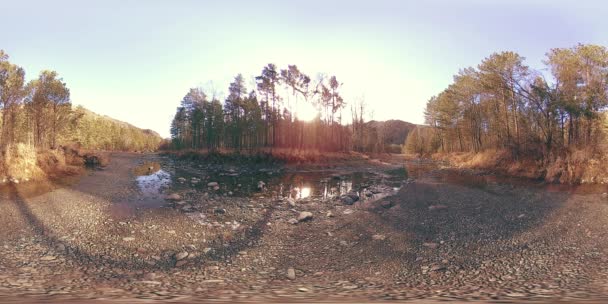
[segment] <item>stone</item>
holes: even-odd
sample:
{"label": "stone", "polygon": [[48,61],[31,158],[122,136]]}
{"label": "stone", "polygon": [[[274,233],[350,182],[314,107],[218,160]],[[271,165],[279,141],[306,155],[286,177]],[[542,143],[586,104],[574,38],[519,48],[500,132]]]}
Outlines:
{"label": "stone", "polygon": [[47,255],[49,256],[44,256],[39,259],[42,261],[52,261],[56,259],[56,257],[54,256]]}
{"label": "stone", "polygon": [[266,183],[262,181],[258,181],[257,185],[257,189],[260,190],[264,190],[266,184],[264,184]]}
{"label": "stone", "polygon": [[182,177],[180,177],[176,180],[178,180],[178,182],[183,183],[187,180],[186,179]]}
{"label": "stone", "polygon": [[438,271],[445,270],[446,268],[445,266],[441,265],[433,265],[430,269],[430,271]]}
{"label": "stone", "polygon": [[389,209],[393,207],[394,207],[395,203],[391,201],[382,201],[380,204],[381,207],[385,209]]}
{"label": "stone", "polygon": [[424,245],[422,246],[432,249],[438,248],[436,247],[440,246],[436,243],[430,242],[426,242],[422,244]]}
{"label": "stone", "polygon": [[372,239],[375,240],[385,240],[386,236],[381,234],[376,234],[372,236]]}
{"label": "stone", "polygon": [[302,287],[301,287],[297,289],[299,290],[297,291],[302,292],[309,292],[309,289]]}
{"label": "stone", "polygon": [[343,214],[348,215],[353,213],[355,212],[351,209],[345,209],[343,212]]}
{"label": "stone", "polygon": [[206,185],[211,188],[215,188],[215,187],[219,186],[219,183],[217,182],[210,182]]}
{"label": "stone", "polygon": [[300,222],[296,219],[294,218],[292,218],[288,220],[288,224],[289,223],[294,225],[299,223]]}
{"label": "stone", "polygon": [[133,237],[124,237],[122,240],[126,242],[130,242],[135,240],[135,238]]}
{"label": "stone", "polygon": [[189,255],[189,253],[185,251],[181,251],[183,252],[180,252],[175,255],[175,259],[178,261],[180,261],[188,257]]}
{"label": "stone", "polygon": [[222,214],[220,215],[226,214],[226,210],[222,208],[216,208],[215,210],[214,208],[214,213],[217,214]]}
{"label": "stone", "polygon": [[300,212],[297,219],[300,222],[308,221],[313,219],[313,214],[311,212],[303,211],[305,212]]}
{"label": "stone", "polygon": [[170,195],[169,195],[165,198],[168,200],[177,201],[181,200],[181,196],[175,193]]}
{"label": "stone", "polygon": [[350,205],[354,204],[355,201],[350,197],[345,195],[346,196],[341,196],[340,199],[341,202],[346,205]]}
{"label": "stone", "polygon": [[360,198],[359,194],[357,192],[351,191],[349,192],[344,196],[347,196],[351,198],[354,202],[358,201]]}
{"label": "stone", "polygon": [[56,245],[56,250],[60,252],[65,252],[66,250],[66,246],[62,243],[60,243]]}
{"label": "stone", "polygon": [[288,268],[287,271],[287,278],[290,280],[294,280],[296,279],[296,275],[295,270],[294,268]]}
{"label": "stone", "polygon": [[330,211],[329,211],[326,213],[326,217],[330,218],[334,217],[334,214]]}
{"label": "stone", "polygon": [[296,205],[296,201],[292,198],[287,198],[286,200],[288,204],[292,207],[295,207]]}

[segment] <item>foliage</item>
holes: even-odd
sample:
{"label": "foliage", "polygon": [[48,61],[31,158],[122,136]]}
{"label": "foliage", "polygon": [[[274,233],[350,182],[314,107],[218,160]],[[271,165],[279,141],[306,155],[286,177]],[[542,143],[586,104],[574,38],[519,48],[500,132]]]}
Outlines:
{"label": "foliage", "polygon": [[[324,151],[345,151],[351,148],[350,130],[341,124],[342,114],[345,103],[339,92],[340,84],[335,77],[320,77],[315,87],[311,86],[311,79],[294,65],[289,65],[285,70],[278,70],[274,64],[268,64],[256,78],[256,90],[249,91],[246,87],[244,77],[239,73],[228,87],[228,95],[223,103],[215,97],[209,98],[202,88],[193,88],[185,95],[176,111],[171,127],[172,148],[180,150],[187,149],[217,151],[221,149],[228,149],[238,152],[258,150],[265,148],[313,149]],[[315,120],[307,122],[299,119],[297,111],[291,107],[290,97],[295,98],[296,104],[301,101],[316,105],[320,113]],[[288,93],[280,96],[282,85]],[[282,103],[287,98],[287,104]]]}
{"label": "foliage", "polygon": [[[409,150],[417,153],[448,152],[478,152],[490,149],[507,151],[515,158],[529,155],[545,163],[553,161],[569,151],[598,146],[602,131],[600,118],[608,103],[608,52],[605,47],[581,44],[571,48],[550,50],[545,61],[553,77],[552,81],[547,81],[541,72],[533,70],[524,64],[524,58],[513,52],[494,53],[476,67],[462,70],[454,77],[454,81],[448,88],[428,101],[425,113],[426,123],[433,128],[433,132],[412,132],[405,143]],[[589,153],[601,152],[597,149]]]}

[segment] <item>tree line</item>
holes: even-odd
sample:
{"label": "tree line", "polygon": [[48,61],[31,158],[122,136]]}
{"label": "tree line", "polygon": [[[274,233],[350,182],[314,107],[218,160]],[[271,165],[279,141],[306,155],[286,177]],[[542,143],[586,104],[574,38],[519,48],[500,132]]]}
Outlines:
{"label": "tree line", "polygon": [[548,72],[532,69],[523,62],[525,58],[514,52],[495,53],[485,59],[475,68],[471,67],[460,70],[449,87],[426,102],[425,121],[429,127],[419,127],[409,135],[405,146],[410,152],[421,153],[448,152],[477,152],[489,149],[503,149],[509,151],[516,157],[523,154],[533,155],[544,161],[550,161],[572,150],[597,148],[603,129],[603,117],[608,101],[608,50],[602,46],[580,44],[571,48],[551,48],[543,62]]}
{"label": "tree line", "polygon": [[141,130],[127,124],[94,114],[80,107],[73,110],[70,97],[70,91],[66,84],[57,72],[46,70],[41,72],[38,77],[26,83],[25,78],[25,69],[9,61],[9,57],[4,51],[0,49],[0,117],[1,121],[0,138],[0,149],[3,156],[16,144],[25,144],[39,150],[54,149],[69,143],[77,143],[86,149],[131,150],[155,150],[160,143],[161,139],[159,135],[151,131]]}
{"label": "tree line", "polygon": [[[192,88],[185,96],[178,107],[171,125],[172,146],[176,149],[206,149],[212,151],[226,149],[234,151],[255,150],[266,148],[314,149],[322,151],[346,151],[352,148],[351,129],[342,124],[343,113],[346,103],[340,91],[342,85],[335,76],[328,77],[321,74],[314,81],[294,64],[280,70],[273,64],[268,64],[255,79],[255,88],[247,88],[242,74],[238,74],[229,85],[227,97],[222,101],[215,95],[210,95],[201,88]],[[302,121],[298,115],[298,103],[309,103],[317,109],[317,116],[311,121]]]}

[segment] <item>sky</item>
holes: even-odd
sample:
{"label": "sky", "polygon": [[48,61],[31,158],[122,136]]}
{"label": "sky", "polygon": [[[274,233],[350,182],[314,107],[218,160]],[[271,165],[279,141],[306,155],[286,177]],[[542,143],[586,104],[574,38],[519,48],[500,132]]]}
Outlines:
{"label": "sky", "polygon": [[398,1],[377,0],[369,1],[294,0],[257,1],[119,0],[88,1],[74,0],[35,1],[25,0],[0,0],[0,48],[9,54],[12,62],[25,68],[28,79],[33,79],[44,69],[56,70],[70,88],[72,103],[143,128],[152,129],[168,138],[171,120],[180,101],[190,88],[201,86],[222,95],[236,74],[241,73],[248,79],[249,90],[254,88],[253,78],[270,62],[281,68],[293,63],[314,79],[318,73],[335,76],[342,84],[341,91],[347,103],[364,99],[376,120],[398,119],[422,124],[425,102],[448,86],[459,69],[476,65],[494,52],[515,51],[526,58],[526,63],[535,69],[543,69],[542,59],[550,48],[571,47],[579,43],[590,43],[608,46],[608,1],[513,0],[505,1],[462,0]]}

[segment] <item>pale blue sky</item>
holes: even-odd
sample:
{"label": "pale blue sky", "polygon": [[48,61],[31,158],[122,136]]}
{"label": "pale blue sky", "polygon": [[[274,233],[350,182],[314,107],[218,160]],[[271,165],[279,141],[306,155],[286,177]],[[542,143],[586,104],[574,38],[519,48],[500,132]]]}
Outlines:
{"label": "pale blue sky", "polygon": [[496,51],[513,50],[526,57],[529,65],[541,69],[543,56],[552,47],[572,47],[579,42],[608,45],[608,5],[601,1],[484,1],[478,0],[456,1],[339,1],[319,0],[297,1],[140,1],[112,0],[96,1],[58,0],[52,1],[0,0],[0,48],[9,53],[12,61],[24,67],[30,80],[43,69],[55,69],[69,85],[74,103],[144,128],[154,129],[165,137],[176,107],[189,88],[212,81],[219,91],[224,91],[233,76],[240,72],[250,79],[259,73],[265,64],[274,61],[280,68],[292,63],[313,76],[318,72],[333,74],[344,83],[343,92],[347,102],[364,95],[376,119],[400,119],[416,123],[422,123],[425,102],[446,87],[460,68],[476,65],[485,57]]}

